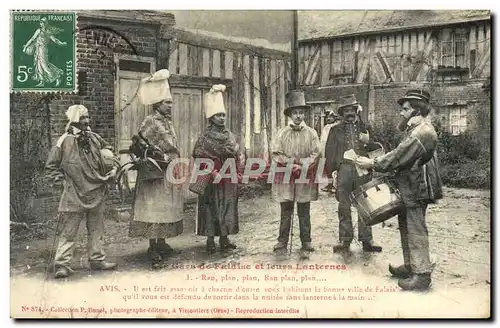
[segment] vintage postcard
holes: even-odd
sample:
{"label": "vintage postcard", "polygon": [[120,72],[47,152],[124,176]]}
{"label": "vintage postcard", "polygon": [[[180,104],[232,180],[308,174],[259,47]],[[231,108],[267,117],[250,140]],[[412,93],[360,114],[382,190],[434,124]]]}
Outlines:
{"label": "vintage postcard", "polygon": [[12,318],[383,318],[465,318],[486,319],[491,317],[491,69],[492,27],[490,10],[175,11],[167,10],[11,10],[10,51],[10,313]]}

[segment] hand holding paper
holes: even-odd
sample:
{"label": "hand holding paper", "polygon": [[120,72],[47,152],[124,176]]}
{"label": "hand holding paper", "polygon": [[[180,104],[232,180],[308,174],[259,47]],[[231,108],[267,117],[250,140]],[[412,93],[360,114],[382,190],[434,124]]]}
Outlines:
{"label": "hand holding paper", "polygon": [[[357,165],[355,165],[357,172],[359,176],[367,175],[369,172],[364,168],[358,165],[358,158],[367,158],[365,157],[359,157],[352,148],[344,153],[344,159],[347,159],[352,161]],[[360,161],[363,162],[363,160]]]}

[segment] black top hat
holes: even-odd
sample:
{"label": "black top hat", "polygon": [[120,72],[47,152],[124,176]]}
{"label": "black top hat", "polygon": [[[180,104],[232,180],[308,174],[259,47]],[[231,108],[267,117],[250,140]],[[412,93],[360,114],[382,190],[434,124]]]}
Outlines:
{"label": "black top hat", "polygon": [[399,105],[403,105],[405,101],[412,99],[416,99],[421,100],[427,103],[431,102],[430,101],[430,96],[429,92],[426,91],[421,89],[417,89],[413,90],[408,90],[404,97],[401,98],[397,101]]}
{"label": "black top hat", "polygon": [[352,95],[342,96],[340,99],[340,104],[337,109],[337,111],[339,115],[343,115],[343,112],[345,108],[351,106],[356,106],[356,108],[359,104],[354,94],[350,94]]}
{"label": "black top hat", "polygon": [[310,106],[306,104],[304,92],[299,90],[293,90],[288,92],[285,96],[286,106],[284,113],[287,116],[289,116],[291,110],[295,108],[299,108],[310,109],[312,108]]}

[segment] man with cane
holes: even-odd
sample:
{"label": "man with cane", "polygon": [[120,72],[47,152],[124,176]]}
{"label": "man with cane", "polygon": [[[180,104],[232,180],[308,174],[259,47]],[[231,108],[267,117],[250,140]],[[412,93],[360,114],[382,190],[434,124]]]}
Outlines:
{"label": "man with cane", "polygon": [[85,219],[88,232],[88,253],[91,270],[111,270],[116,268],[116,264],[105,261],[106,257],[103,250],[104,234],[104,215],[105,199],[108,193],[108,182],[112,182],[117,170],[118,162],[111,150],[111,146],[97,134],[90,130],[88,109],[81,105],[73,105],[68,108],[66,115],[69,121],[66,127],[66,132],[60,137],[50,153],[46,166],[48,178],[54,181],[55,186],[64,181],[64,188],[59,205],[58,230],[59,236],[54,260],[55,272],[55,278],[66,278],[72,271],[70,266],[74,251],[76,239],[81,220]]}
{"label": "man with cane", "polygon": [[278,132],[272,143],[272,165],[270,178],[274,179],[272,187],[272,198],[280,203],[281,209],[281,218],[278,241],[274,248],[275,252],[286,250],[289,240],[295,203],[297,203],[297,210],[299,219],[300,235],[303,251],[314,251],[311,240],[310,202],[318,199],[318,184],[316,180],[316,170],[320,149],[320,142],[316,131],[304,123],[305,114],[312,108],[306,104],[303,92],[299,91],[290,91],[285,97],[287,106],[283,113],[293,121]]}

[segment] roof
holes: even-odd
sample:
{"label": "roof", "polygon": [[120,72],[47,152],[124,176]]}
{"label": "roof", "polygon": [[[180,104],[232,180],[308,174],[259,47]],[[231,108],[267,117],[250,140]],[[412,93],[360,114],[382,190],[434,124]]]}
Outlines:
{"label": "roof", "polygon": [[154,24],[169,24],[175,22],[175,16],[172,14],[167,12],[155,10],[79,10],[77,15],[106,19],[111,19],[130,22],[136,22]]}
{"label": "roof", "polygon": [[348,11],[340,10],[338,11],[299,11],[298,16],[299,21],[298,32],[298,36],[299,40],[305,40],[343,36],[358,34],[364,34],[372,32],[377,32],[425,27],[491,19],[491,12],[488,10],[368,10]]}

